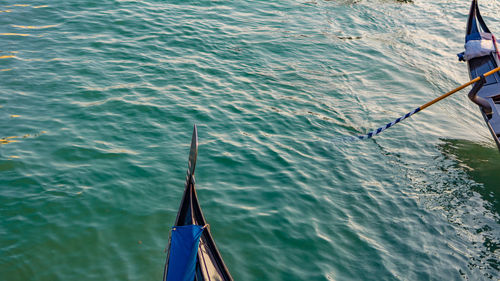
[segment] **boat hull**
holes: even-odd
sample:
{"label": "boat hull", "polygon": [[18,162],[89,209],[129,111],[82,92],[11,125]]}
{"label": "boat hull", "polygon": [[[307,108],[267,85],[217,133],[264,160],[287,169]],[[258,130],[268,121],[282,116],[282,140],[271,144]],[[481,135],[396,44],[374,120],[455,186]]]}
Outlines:
{"label": "boat hull", "polygon": [[[194,172],[196,163],[198,142],[196,125],[194,128],[189,159],[189,166],[186,178],[185,190],[182,198],[175,223],[176,226],[193,225],[207,226],[201,235],[198,249],[195,274],[195,281],[215,280],[220,281],[231,281],[233,280],[226,266],[211,234],[210,227],[208,226],[199,203],[195,187],[195,183]],[[170,257],[170,242],[169,245],[169,250],[165,267],[163,280],[166,280],[168,273],[168,260]]]}
{"label": "boat hull", "polygon": [[[480,106],[479,108],[490,132],[497,145],[497,146],[500,151],[500,79],[500,75],[498,72],[486,77],[486,82],[477,94],[488,102],[492,109],[492,114],[487,114]],[[474,58],[467,61],[470,79],[474,79],[493,69],[497,68],[499,64],[498,58],[496,53],[488,54],[490,55]],[[490,33],[490,32],[480,14],[477,0],[473,0],[470,9],[466,32],[466,39],[474,34],[482,32],[486,33]]]}

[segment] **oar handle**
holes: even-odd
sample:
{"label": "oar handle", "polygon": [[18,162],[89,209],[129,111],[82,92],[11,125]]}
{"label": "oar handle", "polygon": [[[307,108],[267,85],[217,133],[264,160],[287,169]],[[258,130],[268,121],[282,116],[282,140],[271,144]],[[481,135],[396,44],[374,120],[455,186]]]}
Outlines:
{"label": "oar handle", "polygon": [[[427,103],[421,106],[420,105],[420,110],[422,110],[434,104],[463,89],[480,80],[481,79],[480,77],[476,77],[476,78],[470,81],[451,91]],[[499,71],[500,71],[500,67],[498,67],[494,69],[485,73],[484,72],[484,77],[490,76],[491,75]]]}

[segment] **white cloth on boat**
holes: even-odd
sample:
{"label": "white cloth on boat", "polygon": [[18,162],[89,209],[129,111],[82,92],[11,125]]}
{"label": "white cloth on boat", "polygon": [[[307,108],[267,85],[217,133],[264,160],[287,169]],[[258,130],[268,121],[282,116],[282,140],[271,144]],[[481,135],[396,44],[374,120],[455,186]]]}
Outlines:
{"label": "white cloth on boat", "polygon": [[465,60],[469,60],[474,58],[488,55],[496,51],[493,42],[492,37],[490,33],[481,33],[481,39],[479,40],[469,40],[465,45],[465,49],[464,58]]}

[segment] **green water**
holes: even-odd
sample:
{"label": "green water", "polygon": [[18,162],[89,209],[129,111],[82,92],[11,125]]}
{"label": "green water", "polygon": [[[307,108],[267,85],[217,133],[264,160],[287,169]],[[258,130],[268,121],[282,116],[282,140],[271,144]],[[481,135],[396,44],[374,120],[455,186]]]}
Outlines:
{"label": "green water", "polygon": [[[477,109],[463,91],[366,142],[333,144],[335,137],[364,133],[469,80],[465,64],[457,62],[455,54],[462,51],[469,1],[392,0],[328,1],[136,1],[116,0],[22,1],[4,0],[0,2],[0,222],[0,280],[161,280],[169,231],[173,223],[182,194],[192,126],[197,123],[200,142],[196,175],[199,199],[218,246],[235,280],[497,280],[500,273],[500,166],[500,156]],[[500,1],[480,0],[483,16],[493,32],[500,33]]]}

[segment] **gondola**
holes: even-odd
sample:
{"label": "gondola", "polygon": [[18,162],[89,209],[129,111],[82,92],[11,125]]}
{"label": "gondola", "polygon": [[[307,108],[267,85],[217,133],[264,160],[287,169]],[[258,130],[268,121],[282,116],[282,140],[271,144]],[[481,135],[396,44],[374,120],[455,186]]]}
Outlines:
{"label": "gondola", "polygon": [[163,278],[164,281],[206,281],[204,280],[220,281],[233,280],[216,246],[199,204],[195,188],[195,180],[194,175],[197,157],[198,141],[196,124],[193,131],[184,193],[180,205],[174,227],[172,227]]}
{"label": "gondola", "polygon": [[[486,25],[480,13],[477,0],[473,0],[470,9],[466,30],[466,36],[465,41],[467,46],[468,41],[476,40],[481,43],[481,40],[490,39],[489,44],[494,47],[494,51],[487,53],[484,55],[469,59],[465,59],[459,55],[462,60],[467,60],[470,78],[473,79],[480,76],[489,71],[499,66],[498,46],[494,37]],[[472,100],[478,104],[484,119],[500,151],[500,75],[498,72],[487,77],[483,78],[479,87],[474,88],[469,96]],[[471,93],[475,91],[477,93]]]}

